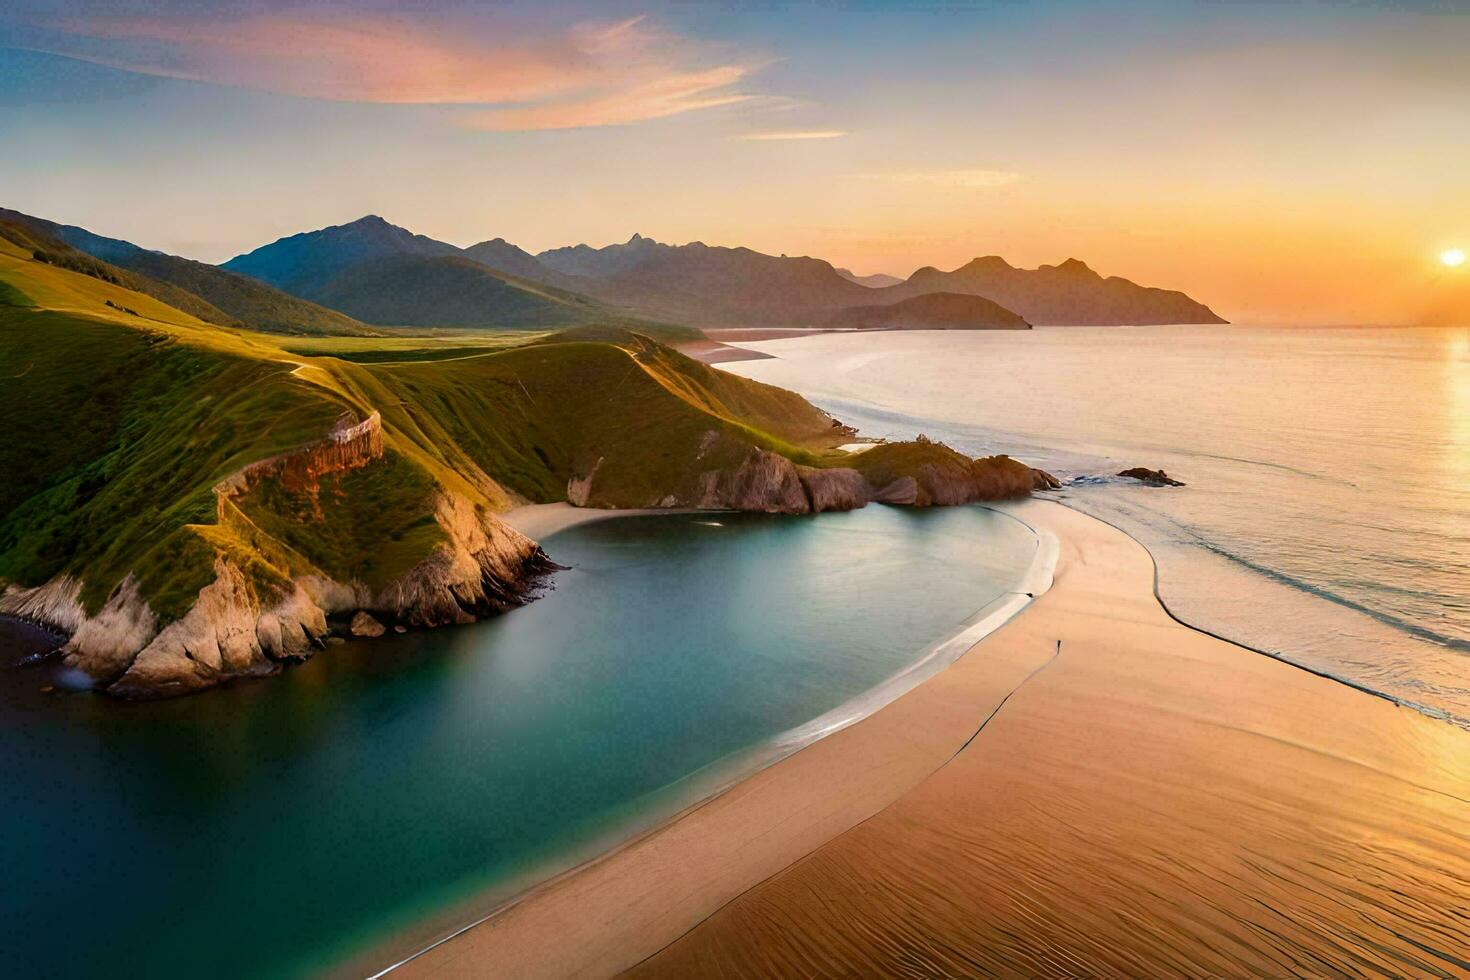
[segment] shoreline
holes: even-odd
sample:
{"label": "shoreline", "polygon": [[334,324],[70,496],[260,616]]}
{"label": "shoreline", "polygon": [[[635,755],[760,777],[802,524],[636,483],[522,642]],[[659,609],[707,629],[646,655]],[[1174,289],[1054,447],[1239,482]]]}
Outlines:
{"label": "shoreline", "polygon": [[[1008,502],[971,505],[990,509],[1025,526],[1036,538],[1036,553],[1012,590],[986,603],[945,636],[918,651],[910,663],[851,700],[750,750],[714,761],[676,782],[703,787],[675,812],[653,818],[652,822],[571,866],[543,878],[531,880],[500,900],[487,903],[486,898],[506,890],[493,886],[447,910],[429,916],[415,928],[399,931],[399,940],[390,940],[351,958],[330,971],[333,976],[401,976],[400,969],[474,929],[567,880],[592,869],[664,832],[667,828],[736,791],[749,780],[776,767],[833,734],[863,722],[939,674],[1020,613],[1051,586],[1060,547],[1054,535],[1016,516]],[[562,503],[524,505],[499,515],[519,531],[540,539],[578,525],[623,517],[719,513],[693,509],[610,509],[582,508]],[[402,941],[406,935],[418,941]]]}
{"label": "shoreline", "polygon": [[[1030,501],[1007,507],[1058,533],[1063,551],[1055,587],[959,659],[861,720],[805,747],[601,858],[558,877],[396,968],[392,975],[606,975],[639,965],[653,975],[672,975],[713,968],[737,946],[749,971],[767,973],[845,950],[855,957],[846,968],[880,952],[822,932],[820,942],[806,941],[785,923],[823,919],[823,913],[791,879],[818,872],[823,854],[842,852],[881,823],[899,824],[867,862],[913,843],[912,816],[900,821],[894,811],[920,809],[935,785],[949,782],[1027,713],[1017,703],[1040,705],[1030,713],[1065,717],[1064,730],[1041,725],[1042,740],[1011,746],[1050,767],[1071,765],[1079,787],[1105,797],[1137,758],[1161,751],[1136,738],[1138,729],[1167,734],[1176,715],[1252,739],[1253,770],[1263,761],[1303,770],[1275,787],[1283,793],[1341,766],[1366,767],[1398,786],[1436,793],[1433,802],[1452,811],[1434,816],[1457,844],[1470,843],[1470,805],[1453,794],[1470,776],[1470,763],[1433,749],[1464,749],[1463,732],[1297,667],[1206,634],[1173,619],[1154,594],[1156,570],[1151,553],[1120,530],[1058,503]],[[1131,733],[1105,765],[1084,749],[1080,760],[1047,752],[1049,739],[1075,744],[1079,704],[1107,706],[1101,717]],[[1126,669],[1121,676],[1086,675],[1080,689],[1059,701],[1034,692],[1076,673],[1074,648],[1097,643]],[[1050,786],[1006,758],[993,782],[1021,781],[1032,796],[1047,796]],[[1078,587],[1085,581],[1089,590],[1119,589],[1139,622],[1117,622],[1112,608]],[[898,911],[864,906],[859,896],[843,922],[868,914],[873,935],[881,934]],[[992,782],[980,780],[953,792],[982,792],[985,806],[996,807]],[[1210,744],[1184,740],[1177,747],[1188,758],[1209,754]],[[765,910],[781,924],[754,928],[749,908]],[[823,892],[861,879],[850,866],[842,879],[823,882]],[[1220,685],[1249,688],[1249,697],[1220,697]],[[1136,686],[1144,693],[1128,713],[1112,703],[1133,697]],[[1032,854],[1012,866],[1036,863],[1057,874],[1054,864]],[[972,800],[961,821],[984,827]],[[1222,770],[1222,782],[1249,779],[1237,767]],[[1178,680],[1156,676],[1165,655]],[[1059,916],[1096,908],[1058,903]],[[906,909],[937,897],[905,895]],[[1314,807],[1333,808],[1334,796],[1313,799]],[[1263,802],[1259,786],[1248,799],[1253,811]],[[914,867],[939,873],[920,853]],[[1168,653],[1174,645],[1191,648],[1188,656]],[[1133,645],[1106,633],[1125,632]]]}

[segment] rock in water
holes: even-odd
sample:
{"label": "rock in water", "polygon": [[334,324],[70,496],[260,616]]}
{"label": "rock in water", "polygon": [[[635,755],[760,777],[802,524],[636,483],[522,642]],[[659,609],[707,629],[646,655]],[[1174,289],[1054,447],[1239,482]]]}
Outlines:
{"label": "rock in water", "polygon": [[359,610],[352,619],[349,626],[349,631],[354,637],[367,638],[381,637],[386,631],[385,627],[365,611]]}
{"label": "rock in water", "polygon": [[1142,467],[1135,467],[1119,472],[1117,476],[1136,479],[1147,485],[1154,486],[1170,486],[1174,487],[1185,486],[1183,482],[1172,479],[1163,470],[1152,470]]}
{"label": "rock in water", "polygon": [[1061,483],[1056,477],[1046,471],[1033,467],[1031,470],[1033,491],[1052,491],[1061,489]]}

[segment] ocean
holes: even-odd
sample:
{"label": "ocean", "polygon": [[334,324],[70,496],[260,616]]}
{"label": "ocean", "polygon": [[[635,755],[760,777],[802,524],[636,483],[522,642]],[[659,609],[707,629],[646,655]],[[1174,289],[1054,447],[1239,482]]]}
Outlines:
{"label": "ocean", "polygon": [[[1006,453],[1049,470],[1068,484],[1056,498],[1131,532],[1156,555],[1159,594],[1173,614],[1195,626],[1373,691],[1448,722],[1470,729],[1470,329],[1300,328],[1235,326],[1059,327],[1028,331],[835,334],[740,344],[775,357],[722,365],[735,373],[797,390],[869,436],[897,439],[923,433],[971,454]],[[1186,488],[1150,488],[1114,474],[1133,465],[1165,470]]]}

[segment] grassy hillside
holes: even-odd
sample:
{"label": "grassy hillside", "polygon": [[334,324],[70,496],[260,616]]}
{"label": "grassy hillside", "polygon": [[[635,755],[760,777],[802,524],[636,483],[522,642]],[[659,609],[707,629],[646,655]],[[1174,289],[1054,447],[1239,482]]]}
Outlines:
{"label": "grassy hillside", "polygon": [[275,333],[303,335],[371,335],[378,332],[341,313],[301,299],[247,277],[204,263],[141,248],[129,242],[100,236],[79,227],[69,226],[0,208],[0,227],[9,226],[11,240],[31,242],[31,246],[57,255],[62,264],[82,270],[84,266],[97,270],[111,267],[115,279],[212,323]]}
{"label": "grassy hillside", "polygon": [[[734,441],[710,459],[712,466],[754,443],[783,448],[826,431],[831,421],[795,396],[723,376],[632,334],[637,349],[578,341],[432,359],[360,363],[293,349],[266,335],[213,325],[110,280],[35,258],[29,250],[6,240],[0,248],[0,360],[6,374],[0,397],[7,437],[0,441],[0,584],[26,589],[72,576],[81,581],[80,613],[96,618],[130,578],[160,626],[182,617],[227,559],[263,601],[282,598],[304,576],[380,589],[430,559],[446,539],[444,500],[487,515],[522,501],[564,500],[569,478],[606,457],[601,493],[612,502],[633,505],[657,501],[709,431],[729,432]],[[223,498],[217,488],[254,464],[322,444],[341,419],[362,420],[381,412],[382,452],[336,467],[314,460],[246,482]],[[111,681],[128,664],[88,664]]]}
{"label": "grassy hillside", "polygon": [[232,317],[205,300],[173,285],[130,272],[72,247],[41,229],[27,223],[11,220],[0,214],[0,248],[10,255],[24,257],[68,272],[77,273],[100,282],[118,286],[132,292],[141,293],[201,321],[229,326],[238,325]]}
{"label": "grassy hillside", "polygon": [[[882,449],[854,458],[834,448],[852,433],[793,393],[714,370],[640,334],[604,324],[498,349],[488,335],[456,348],[424,338],[284,338],[211,324],[108,279],[41,260],[16,243],[0,240],[0,415],[7,423],[0,449],[0,549],[0,607],[89,633],[70,656],[87,672],[127,694],[185,691],[270,668],[262,649],[277,659],[304,656],[325,612],[366,608],[419,626],[458,621],[515,603],[521,564],[535,559],[534,547],[492,518],[517,503],[566,500],[616,507],[699,505],[802,512],[815,506],[807,475],[862,459],[883,482],[914,474],[920,489],[912,502],[948,502],[956,478],[978,487],[972,462],[938,446]],[[186,632],[159,649],[173,623]],[[864,477],[848,469],[842,486]]]}
{"label": "grassy hillside", "polygon": [[238,325],[269,333],[314,336],[370,336],[382,333],[343,313],[293,296],[244,276],[204,263],[165,254],[141,250],[120,263],[125,268],[174,285],[197,295],[231,316]]}
{"label": "grassy hillside", "polygon": [[470,259],[451,256],[391,256],[359,262],[347,268],[313,293],[319,302],[369,323],[389,326],[521,329],[543,329],[583,324],[608,314],[605,307],[586,298],[498,273]]}

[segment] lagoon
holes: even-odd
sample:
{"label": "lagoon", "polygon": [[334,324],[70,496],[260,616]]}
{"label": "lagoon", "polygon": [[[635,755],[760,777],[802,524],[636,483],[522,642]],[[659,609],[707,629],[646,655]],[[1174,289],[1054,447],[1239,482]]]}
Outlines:
{"label": "lagoon", "polygon": [[450,924],[468,900],[494,902],[655,825],[762,761],[783,738],[901,672],[984,607],[1015,587],[1037,552],[1036,536],[1015,519],[981,507],[917,510],[876,507],[818,518],[706,513],[619,518],[580,525],[544,539],[549,554],[566,567],[533,605],[485,623],[337,645],[280,677],[173,701],[127,704],[100,696],[45,694],[41,667],[0,671],[0,867],[0,971],[7,975],[302,975],[337,965],[417,923]]}

